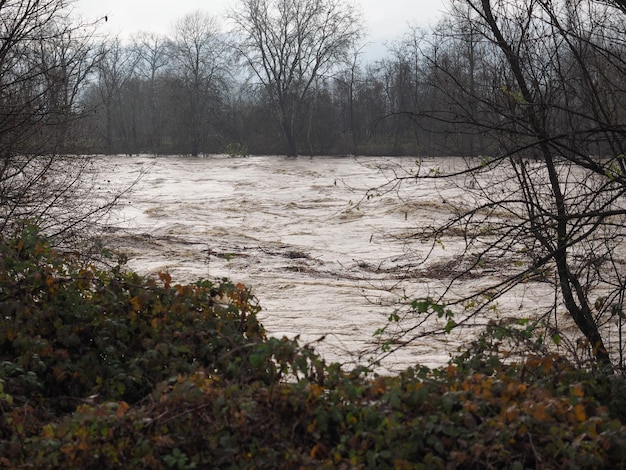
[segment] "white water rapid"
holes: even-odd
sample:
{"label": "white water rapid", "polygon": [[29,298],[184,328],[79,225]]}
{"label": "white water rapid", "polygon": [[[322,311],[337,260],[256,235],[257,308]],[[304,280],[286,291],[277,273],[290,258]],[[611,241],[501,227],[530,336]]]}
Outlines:
{"label": "white water rapid", "polygon": [[[141,181],[122,200],[121,210],[116,213],[112,240],[128,254],[130,267],[145,275],[168,270],[176,283],[189,282],[199,277],[216,278],[226,277],[251,287],[262,308],[260,318],[269,335],[294,337],[299,334],[302,344],[324,338],[314,346],[327,360],[348,363],[367,360],[358,353],[376,345],[374,331],[385,324],[397,300],[433,295],[444,286],[444,281],[416,276],[404,276],[404,270],[415,268],[431,247],[415,241],[408,243],[407,238],[419,224],[446,217],[446,199],[464,197],[456,185],[444,186],[437,180],[409,182],[395,191],[365,198],[366,191],[385,183],[397,172],[416,169],[416,161],[410,158],[308,157],[289,158],[274,156],[235,158],[224,156],[191,157],[111,156],[98,158],[103,175],[121,187],[130,184],[142,173]],[[429,338],[406,347],[385,360],[384,369],[397,370],[418,362],[432,366],[446,364],[451,352],[450,338]],[[454,247],[440,247],[442,255],[453,256]],[[437,165],[436,160],[422,165]],[[523,302],[518,297],[510,302]]]}

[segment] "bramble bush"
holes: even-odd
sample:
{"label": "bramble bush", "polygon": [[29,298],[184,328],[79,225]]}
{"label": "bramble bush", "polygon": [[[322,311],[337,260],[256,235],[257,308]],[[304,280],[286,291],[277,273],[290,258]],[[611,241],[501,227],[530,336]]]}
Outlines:
{"label": "bramble bush", "polygon": [[55,252],[36,228],[28,225],[17,239],[0,240],[0,468],[151,468],[155,469],[232,468],[399,468],[624,468],[626,460],[626,398],[624,377],[579,369],[556,355],[529,356],[517,363],[505,364],[495,350],[478,341],[473,349],[441,369],[410,368],[394,377],[377,376],[363,367],[346,372],[337,364],[325,364],[313,350],[289,339],[267,338],[256,317],[259,307],[245,286],[202,280],[189,285],[173,285],[167,273],[154,280],[124,270],[123,264],[103,269],[82,261],[79,255]]}
{"label": "bramble bush", "polygon": [[33,226],[27,226],[17,240],[5,240],[0,247],[0,311],[2,315],[0,334],[1,372],[6,393],[29,397],[29,402],[45,402],[54,409],[76,408],[75,400],[94,395],[134,402],[149,393],[157,383],[172,376],[193,372],[202,368],[213,368],[225,374],[237,374],[234,357],[244,361],[247,345],[264,339],[264,333],[256,318],[258,307],[244,286],[222,281],[216,284],[203,280],[187,286],[172,285],[170,275],[162,273],[159,281],[140,277],[136,273],[123,271],[121,263],[107,271],[81,262],[77,253],[63,254],[55,252]]}

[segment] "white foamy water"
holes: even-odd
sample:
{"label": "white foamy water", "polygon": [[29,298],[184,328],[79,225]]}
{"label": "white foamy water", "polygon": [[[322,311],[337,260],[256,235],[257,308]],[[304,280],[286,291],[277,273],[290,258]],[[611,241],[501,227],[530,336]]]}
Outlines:
{"label": "white foamy water", "polygon": [[[359,353],[375,346],[374,332],[385,323],[397,302],[405,298],[435,296],[443,287],[446,281],[413,274],[432,246],[406,241],[418,225],[446,218],[450,199],[463,200],[464,194],[450,182],[423,180],[409,182],[393,192],[381,192],[367,200],[365,191],[385,183],[398,172],[417,168],[415,160],[409,158],[297,157],[260,156],[243,158],[216,157],[141,157],[100,157],[103,176],[122,187],[145,173],[133,190],[123,201],[112,240],[129,254],[130,266],[142,274],[169,271],[176,283],[188,282],[198,278],[227,278],[250,286],[262,307],[260,318],[269,335],[294,337],[299,334],[302,344],[324,338],[314,346],[327,360],[345,363],[365,362],[371,353],[359,358]],[[384,368],[397,370],[418,362],[432,366],[444,364],[462,337],[432,337],[417,341],[385,359]],[[535,307],[538,287],[529,284],[510,294],[510,304],[526,310]],[[453,257],[455,248],[448,245],[435,255]],[[431,161],[423,165],[434,165],[442,162]]]}

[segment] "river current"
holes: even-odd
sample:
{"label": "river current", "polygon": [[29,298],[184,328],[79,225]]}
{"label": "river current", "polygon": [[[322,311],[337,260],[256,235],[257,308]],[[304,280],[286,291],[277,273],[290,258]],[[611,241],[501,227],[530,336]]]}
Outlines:
{"label": "river current", "polygon": [[[97,157],[103,175],[122,189],[140,178],[131,191],[123,196],[113,221],[111,243],[128,254],[130,267],[145,275],[167,270],[176,283],[190,282],[198,278],[226,278],[249,285],[262,307],[259,317],[270,336],[299,336],[301,343],[310,343],[328,360],[350,364],[363,363],[376,355],[377,339],[374,335],[403,300],[434,295],[446,285],[444,279],[404,274],[420,264],[433,247],[410,238],[418,225],[447,217],[449,200],[464,198],[458,184],[436,180],[409,180],[393,190],[367,191],[381,186],[396,176],[407,176],[418,169],[415,159],[405,158],[256,156],[236,158],[218,155],[201,157],[159,156],[117,156]],[[416,363],[432,366],[444,365],[464,338],[432,337],[407,345],[384,360],[382,368],[395,371]],[[512,306],[536,297],[524,292],[511,299]],[[442,246],[440,256],[454,256],[455,246]],[[419,164],[435,166],[442,163],[432,159]]]}

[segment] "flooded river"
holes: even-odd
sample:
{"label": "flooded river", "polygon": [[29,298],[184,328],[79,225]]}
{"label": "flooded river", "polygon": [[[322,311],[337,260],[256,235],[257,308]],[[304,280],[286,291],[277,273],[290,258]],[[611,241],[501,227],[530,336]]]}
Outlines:
{"label": "flooded river", "polygon": [[[115,156],[99,157],[104,174],[122,188],[141,176],[137,185],[124,197],[114,222],[112,242],[129,254],[131,267],[144,275],[168,270],[176,283],[188,282],[198,278],[227,278],[250,286],[262,307],[260,318],[270,336],[300,337],[301,343],[316,342],[316,348],[327,360],[345,363],[365,362],[376,353],[375,331],[383,325],[402,299],[434,295],[444,287],[446,280],[404,273],[417,267],[433,247],[408,239],[418,225],[446,218],[450,200],[464,198],[457,184],[435,180],[410,181],[390,192],[376,190],[366,197],[367,190],[381,186],[398,174],[406,175],[417,168],[414,158],[298,157],[258,156],[235,159],[225,156],[190,157]],[[444,364],[462,338],[442,337],[419,340],[385,359],[383,366],[395,371],[417,362],[432,366]],[[512,292],[511,306],[538,296]],[[454,257],[455,247],[447,244],[437,256]],[[436,166],[442,162],[426,161],[421,164]]]}

